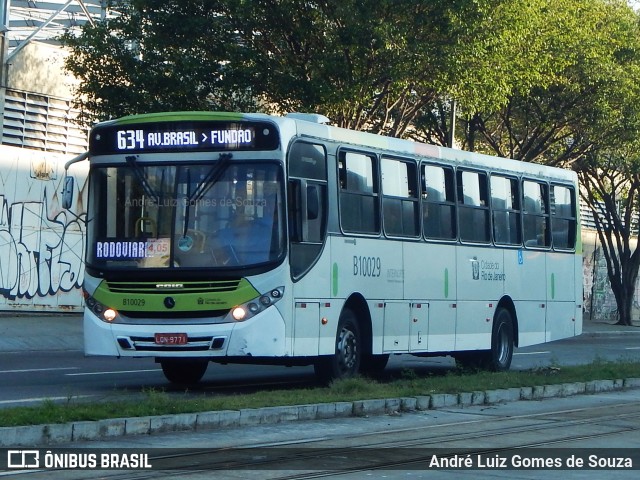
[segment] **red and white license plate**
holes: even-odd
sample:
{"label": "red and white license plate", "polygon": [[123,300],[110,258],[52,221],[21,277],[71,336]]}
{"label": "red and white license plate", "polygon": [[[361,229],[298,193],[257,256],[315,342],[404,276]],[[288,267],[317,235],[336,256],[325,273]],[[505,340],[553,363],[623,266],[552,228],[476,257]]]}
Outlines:
{"label": "red and white license plate", "polygon": [[188,337],[186,333],[155,333],[155,343],[161,345],[184,345],[188,343]]}

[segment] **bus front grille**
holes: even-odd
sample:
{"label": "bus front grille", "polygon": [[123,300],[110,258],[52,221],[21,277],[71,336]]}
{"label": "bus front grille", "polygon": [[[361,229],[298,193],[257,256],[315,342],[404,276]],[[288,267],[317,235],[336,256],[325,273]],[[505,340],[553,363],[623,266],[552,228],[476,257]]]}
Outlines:
{"label": "bus front grille", "polygon": [[[230,309],[224,309],[222,310],[201,310],[179,311],[156,311],[150,312],[146,311],[124,310],[119,310],[120,314],[127,318],[136,320],[140,319],[173,320],[179,322],[181,319],[187,321],[197,319],[201,319],[210,320],[206,323],[223,323]],[[139,322],[131,322],[123,321],[123,323],[141,323]]]}
{"label": "bus front grille", "polygon": [[118,343],[122,346],[127,345],[137,351],[155,352],[176,352],[216,350],[222,348],[225,338],[221,337],[206,336],[198,337],[189,337],[187,343],[182,345],[160,345],[156,343],[154,337],[135,336],[129,337],[122,337],[118,339]]}
{"label": "bus front grille", "polygon": [[155,294],[180,293],[195,293],[199,294],[229,292],[235,291],[240,283],[240,279],[234,279],[230,280],[208,281],[174,282],[117,282],[111,281],[107,282],[107,286],[110,291],[116,293],[139,294]]}

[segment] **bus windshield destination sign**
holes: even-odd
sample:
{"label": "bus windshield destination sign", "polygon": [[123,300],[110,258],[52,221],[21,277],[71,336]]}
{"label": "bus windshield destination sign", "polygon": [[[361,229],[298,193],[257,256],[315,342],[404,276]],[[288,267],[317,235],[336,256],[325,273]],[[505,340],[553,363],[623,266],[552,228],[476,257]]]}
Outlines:
{"label": "bus windshield destination sign", "polygon": [[278,133],[274,125],[264,122],[160,122],[134,125],[108,125],[94,129],[90,141],[90,150],[95,154],[160,152],[170,150],[190,151],[269,150],[277,149],[279,145]]}

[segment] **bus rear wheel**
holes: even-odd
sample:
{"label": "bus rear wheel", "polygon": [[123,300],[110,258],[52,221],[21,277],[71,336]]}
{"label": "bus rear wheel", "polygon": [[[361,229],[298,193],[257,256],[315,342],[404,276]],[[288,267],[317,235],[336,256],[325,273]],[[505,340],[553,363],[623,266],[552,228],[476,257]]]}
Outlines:
{"label": "bus rear wheel", "polygon": [[496,312],[492,329],[491,349],[482,351],[472,352],[461,352],[454,355],[457,365],[463,368],[483,369],[493,371],[507,371],[510,367],[514,350],[514,332],[513,321],[510,312],[506,309],[501,307]]}
{"label": "bus rear wheel", "polygon": [[196,359],[161,359],[160,362],[164,375],[169,382],[180,385],[192,385],[198,383],[204,375],[208,366],[208,360]]}
{"label": "bus rear wheel", "polygon": [[329,382],[336,379],[353,377],[359,373],[362,356],[361,334],[356,317],[352,310],[345,308],[341,314],[339,319],[336,337],[335,352],[333,355],[320,357],[314,364],[314,369],[317,376],[324,382]]}
{"label": "bus rear wheel", "polygon": [[492,371],[507,371],[510,367],[514,350],[514,332],[513,323],[510,312],[504,308],[499,308],[495,317],[492,334],[492,346],[487,359],[487,368]]}

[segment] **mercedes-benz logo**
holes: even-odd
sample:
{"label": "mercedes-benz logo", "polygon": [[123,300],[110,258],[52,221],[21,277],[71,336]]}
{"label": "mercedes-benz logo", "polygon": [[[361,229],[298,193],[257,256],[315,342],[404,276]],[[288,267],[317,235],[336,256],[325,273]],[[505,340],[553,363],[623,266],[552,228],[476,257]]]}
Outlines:
{"label": "mercedes-benz logo", "polygon": [[164,304],[166,308],[171,309],[175,307],[176,303],[174,298],[172,297],[166,297],[164,300]]}

